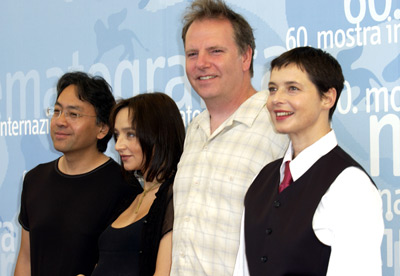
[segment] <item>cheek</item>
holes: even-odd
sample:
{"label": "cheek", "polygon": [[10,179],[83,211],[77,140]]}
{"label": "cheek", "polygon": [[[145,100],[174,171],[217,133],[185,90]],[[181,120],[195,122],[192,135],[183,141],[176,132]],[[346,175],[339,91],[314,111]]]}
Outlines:
{"label": "cheek", "polygon": [[194,65],[194,61],[190,60],[187,60],[185,64],[185,69],[188,75],[192,72],[190,71],[193,71]]}
{"label": "cheek", "polygon": [[140,145],[138,141],[136,140],[131,140],[130,142],[129,140],[128,146],[129,150],[137,156],[137,157],[141,157],[142,153]]}
{"label": "cheek", "polygon": [[50,128],[51,130],[55,130],[57,128],[57,124],[56,121],[58,120],[54,119],[51,119],[50,122]]}
{"label": "cheek", "polygon": [[78,133],[83,133],[87,134],[84,136],[89,136],[90,134],[94,132],[92,127],[91,126],[87,126],[75,124],[70,127],[73,131],[73,132]]}
{"label": "cheek", "polygon": [[273,109],[272,106],[272,101],[270,97],[268,97],[266,104],[266,106],[267,110],[271,113]]}

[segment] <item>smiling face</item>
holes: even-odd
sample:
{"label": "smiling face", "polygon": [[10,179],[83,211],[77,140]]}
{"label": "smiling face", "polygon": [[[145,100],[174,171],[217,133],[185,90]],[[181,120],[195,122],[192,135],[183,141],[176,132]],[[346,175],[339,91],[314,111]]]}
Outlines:
{"label": "smiling face", "polygon": [[142,149],[139,140],[136,135],[136,131],[132,127],[131,123],[132,119],[129,113],[129,108],[125,107],[120,110],[116,116],[115,120],[114,133],[116,141],[115,144],[115,148],[118,152],[121,158],[122,163],[125,170],[130,171],[137,170],[141,170],[143,166],[144,160]]}
{"label": "smiling face", "polygon": [[186,70],[187,76],[193,88],[205,102],[217,99],[227,99],[236,98],[243,91],[243,86],[247,84],[246,74],[250,75],[249,70],[251,59],[251,48],[243,54],[240,54],[237,44],[235,43],[233,29],[231,23],[225,19],[204,19],[194,21],[189,28],[185,40]]}
{"label": "smiling face", "polygon": [[75,85],[69,85],[62,91],[57,100],[55,106],[58,110],[94,116],[93,117],[85,116],[80,117],[73,120],[62,113],[59,118],[53,117],[50,124],[51,130],[51,136],[55,149],[67,155],[75,153],[83,156],[86,153],[94,151],[98,152],[97,145],[97,140],[103,138],[108,133],[103,131],[103,124],[96,124],[96,115],[95,108],[87,102],[80,100],[77,95]]}
{"label": "smiling face", "polygon": [[301,70],[296,64],[289,64],[287,66],[272,70],[269,85],[270,96],[267,101],[267,107],[269,111],[276,130],[280,133],[289,134],[291,141],[300,141],[308,146],[316,141],[330,131],[329,115],[329,111],[336,99],[336,93],[333,88],[326,92],[322,98],[316,87],[310,80],[306,72]]}

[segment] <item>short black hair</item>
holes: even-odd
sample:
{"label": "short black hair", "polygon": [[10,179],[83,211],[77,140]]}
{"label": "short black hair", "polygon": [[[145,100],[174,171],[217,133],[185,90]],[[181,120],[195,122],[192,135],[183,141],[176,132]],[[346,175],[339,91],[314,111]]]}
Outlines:
{"label": "short black hair", "polygon": [[321,97],[331,88],[335,88],[337,95],[335,103],[329,111],[329,119],[331,120],[341,93],[344,87],[344,78],[341,67],[337,60],[331,55],[323,50],[311,47],[297,47],[282,54],[273,60],[272,61],[270,70],[277,69],[293,64],[297,65],[301,70],[306,72],[312,83],[316,86]]}
{"label": "short black hair", "polygon": [[[141,94],[127,99],[120,100],[113,109],[110,116],[110,125],[114,133],[115,121],[118,113],[124,108],[128,108],[129,116],[131,119],[131,126],[135,131],[141,147],[144,158],[144,162],[142,170],[147,172],[145,180],[151,182],[155,179],[160,182],[173,176],[176,172],[178,163],[182,154],[185,135],[185,129],[180,112],[176,104],[168,95],[158,92]],[[129,176],[129,173],[123,168],[124,174]]]}
{"label": "short black hair", "polygon": [[[70,72],[63,75],[59,80],[57,84],[57,99],[58,99],[63,90],[70,85],[74,85],[76,88],[76,92],[79,99],[89,103],[95,108],[96,116],[96,123],[99,124],[109,125],[109,116],[112,109],[115,104],[115,100],[112,91],[111,86],[107,83],[105,79],[100,76],[92,76],[84,72],[75,71],[77,72]],[[100,152],[104,152],[107,148],[108,143],[112,136],[111,130],[110,129],[105,137],[97,141],[97,148]]]}

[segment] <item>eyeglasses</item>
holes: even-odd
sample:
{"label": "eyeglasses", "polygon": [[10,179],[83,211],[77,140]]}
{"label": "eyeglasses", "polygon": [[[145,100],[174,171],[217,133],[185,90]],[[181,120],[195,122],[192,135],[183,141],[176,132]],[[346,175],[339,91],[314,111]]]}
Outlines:
{"label": "eyeglasses", "polygon": [[72,112],[64,111],[60,109],[51,107],[50,107],[46,109],[46,116],[50,118],[60,118],[61,114],[64,113],[65,118],[68,118],[72,120],[73,121],[81,117],[96,117],[98,116],[82,114],[76,112]]}

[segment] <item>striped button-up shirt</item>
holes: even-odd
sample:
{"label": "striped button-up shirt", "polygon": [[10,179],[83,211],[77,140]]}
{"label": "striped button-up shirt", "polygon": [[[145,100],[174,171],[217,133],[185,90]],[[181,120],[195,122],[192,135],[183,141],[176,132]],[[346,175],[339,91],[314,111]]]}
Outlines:
{"label": "striped button-up shirt", "polygon": [[174,206],[175,212],[173,236],[173,250],[171,275],[204,275],[215,276],[232,275],[239,243],[240,224],[243,208],[244,196],[253,179],[266,164],[283,156],[289,140],[285,135],[277,134],[274,129],[265,105],[268,95],[266,91],[262,91],[255,94],[244,102],[220,127],[210,134],[210,117],[207,109],[193,120],[188,129],[186,137],[184,151],[179,164],[174,184]]}

